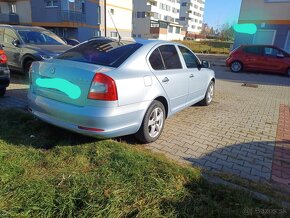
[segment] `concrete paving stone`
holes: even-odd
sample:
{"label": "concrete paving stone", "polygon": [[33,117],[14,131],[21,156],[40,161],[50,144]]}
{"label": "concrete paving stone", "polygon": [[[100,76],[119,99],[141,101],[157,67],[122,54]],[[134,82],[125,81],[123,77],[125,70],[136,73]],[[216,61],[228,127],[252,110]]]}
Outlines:
{"label": "concrete paving stone", "polygon": [[251,167],[246,167],[245,165],[241,165],[234,163],[232,168],[235,170],[239,170],[241,172],[245,173],[250,174],[252,169]]}
{"label": "concrete paving stone", "polygon": [[220,170],[222,169],[222,165],[220,165],[216,163],[214,163],[210,161],[206,161],[206,164],[205,162],[204,167],[208,167],[207,168],[209,167],[213,169]]}

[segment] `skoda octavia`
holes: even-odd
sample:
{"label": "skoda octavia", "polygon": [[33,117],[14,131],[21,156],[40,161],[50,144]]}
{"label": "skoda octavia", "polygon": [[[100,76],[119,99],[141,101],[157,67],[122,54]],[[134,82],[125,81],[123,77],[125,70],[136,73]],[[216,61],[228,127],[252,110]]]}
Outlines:
{"label": "skoda octavia", "polygon": [[204,105],[208,105],[213,101],[215,80],[214,70],[209,69],[208,62],[199,60],[193,52],[182,44],[153,40],[135,40],[129,41],[104,38],[96,38],[85,42],[71,49],[51,60],[40,62],[34,62],[30,69],[30,88],[28,93],[29,109],[35,116],[48,123],[82,134],[96,137],[107,138],[133,134],[143,143],[149,143],[158,139],[164,127],[166,118],[187,107],[199,102]]}

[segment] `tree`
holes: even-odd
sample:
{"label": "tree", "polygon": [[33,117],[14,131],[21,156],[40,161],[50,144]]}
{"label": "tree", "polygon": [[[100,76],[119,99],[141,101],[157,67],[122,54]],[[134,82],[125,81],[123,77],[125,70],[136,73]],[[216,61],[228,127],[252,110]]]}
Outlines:
{"label": "tree", "polygon": [[220,35],[222,40],[227,41],[233,41],[234,39],[234,31],[233,24],[231,25],[228,23],[224,24],[223,24],[220,31]]}

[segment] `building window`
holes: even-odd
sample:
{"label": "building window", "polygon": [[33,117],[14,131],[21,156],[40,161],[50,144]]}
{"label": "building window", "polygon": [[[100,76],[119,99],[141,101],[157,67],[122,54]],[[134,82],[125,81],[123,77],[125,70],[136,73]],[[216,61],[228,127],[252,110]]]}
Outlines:
{"label": "building window", "polygon": [[176,32],[175,30],[176,34],[180,34],[180,28],[178,27],[176,27]]}
{"label": "building window", "polygon": [[113,15],[114,15],[114,9],[110,9],[110,14]]}
{"label": "building window", "polygon": [[100,30],[96,30],[95,32],[94,30],[94,37],[100,37],[101,35],[101,31]]}
{"label": "building window", "polygon": [[97,24],[100,24],[101,22],[101,7],[99,6],[97,6]]}
{"label": "building window", "polygon": [[266,4],[267,3],[277,3],[286,2],[290,2],[290,0],[264,0]]}
{"label": "building window", "polygon": [[56,0],[46,0],[45,4],[46,2],[46,7],[58,7],[57,3],[59,2]]}
{"label": "building window", "polygon": [[16,13],[16,3],[10,3],[9,6],[9,12],[12,13]]}
{"label": "building window", "polygon": [[169,26],[169,30],[168,31],[169,33],[173,33],[173,26]]}
{"label": "building window", "polygon": [[110,34],[112,38],[117,38],[118,36],[117,32],[111,32],[111,34]]}

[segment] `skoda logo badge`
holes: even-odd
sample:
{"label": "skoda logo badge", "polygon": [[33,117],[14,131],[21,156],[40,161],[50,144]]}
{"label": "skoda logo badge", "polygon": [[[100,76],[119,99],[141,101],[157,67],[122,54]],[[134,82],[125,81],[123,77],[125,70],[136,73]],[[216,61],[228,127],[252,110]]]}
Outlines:
{"label": "skoda logo badge", "polygon": [[50,69],[50,73],[53,74],[55,74],[55,68],[54,67]]}

